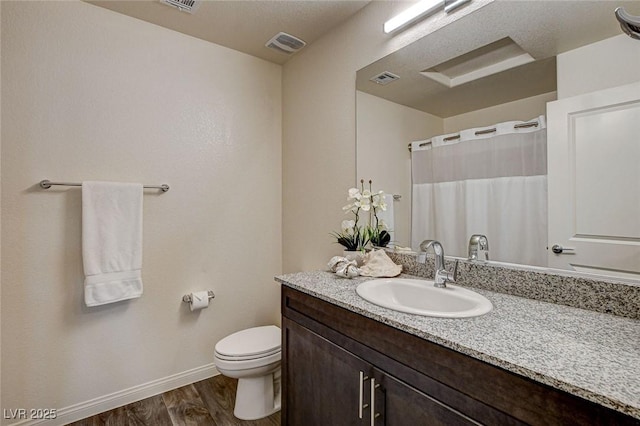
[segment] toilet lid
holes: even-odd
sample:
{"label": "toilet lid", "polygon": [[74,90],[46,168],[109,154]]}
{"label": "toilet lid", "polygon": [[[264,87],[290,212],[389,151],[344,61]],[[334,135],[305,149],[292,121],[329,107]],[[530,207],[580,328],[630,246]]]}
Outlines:
{"label": "toilet lid", "polygon": [[219,341],[215,346],[215,350],[218,354],[229,357],[244,357],[260,355],[272,353],[280,350],[281,346],[281,331],[279,327],[271,325],[266,326],[250,328],[232,334]]}

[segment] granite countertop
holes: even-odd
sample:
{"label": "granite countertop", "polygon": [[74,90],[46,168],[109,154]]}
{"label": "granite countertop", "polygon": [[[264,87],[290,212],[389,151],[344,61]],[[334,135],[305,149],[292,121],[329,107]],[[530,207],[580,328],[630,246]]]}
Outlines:
{"label": "granite countertop", "polygon": [[[640,419],[640,321],[632,319],[473,288],[492,302],[494,310],[480,317],[458,319],[436,318],[398,312],[369,303],[357,295],[355,289],[358,284],[371,278],[360,277],[349,280],[326,271],[313,271],[278,276],[274,279],[285,285],[425,339],[518,374],[627,414]],[[400,277],[416,278],[405,274]]]}

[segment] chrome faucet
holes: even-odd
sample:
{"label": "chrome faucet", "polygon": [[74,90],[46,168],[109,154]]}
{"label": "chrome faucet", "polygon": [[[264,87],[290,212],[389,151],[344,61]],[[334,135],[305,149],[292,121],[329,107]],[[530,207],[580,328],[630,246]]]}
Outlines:
{"label": "chrome faucet", "polygon": [[[453,273],[446,270],[444,266],[444,251],[442,246],[437,240],[425,240],[420,245],[420,250],[426,253],[429,248],[432,247],[435,254],[435,269],[434,286],[440,288],[445,288],[447,282],[451,283],[455,282],[455,278],[457,267],[457,263]],[[426,255],[425,257],[425,264],[426,262]]]}
{"label": "chrome faucet", "polygon": [[481,234],[475,234],[471,236],[469,241],[468,252],[468,260],[487,261],[490,259],[488,253],[489,249],[488,244],[488,240],[486,236]]}

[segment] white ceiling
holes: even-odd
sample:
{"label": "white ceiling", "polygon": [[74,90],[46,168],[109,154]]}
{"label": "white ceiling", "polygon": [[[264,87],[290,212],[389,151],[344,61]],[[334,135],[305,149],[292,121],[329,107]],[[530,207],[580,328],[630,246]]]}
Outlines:
{"label": "white ceiling", "polygon": [[90,3],[133,17],[258,57],[277,64],[284,64],[292,55],[277,52],[264,46],[266,42],[279,32],[283,31],[297,37],[310,44],[368,4],[370,0],[271,0],[267,1],[255,0],[203,0],[194,14],[187,13],[161,3],[157,0],[84,0]]}

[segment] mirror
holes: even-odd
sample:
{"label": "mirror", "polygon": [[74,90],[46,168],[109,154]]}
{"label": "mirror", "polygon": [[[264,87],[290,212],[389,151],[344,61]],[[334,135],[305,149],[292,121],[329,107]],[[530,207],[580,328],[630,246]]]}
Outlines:
{"label": "mirror", "polygon": [[[412,180],[411,159],[408,144],[415,141],[429,141],[437,135],[457,135],[465,129],[490,127],[498,123],[517,121],[525,122],[547,114],[547,103],[639,81],[637,70],[640,65],[640,42],[624,35],[614,15],[614,9],[620,6],[633,15],[640,15],[640,4],[635,1],[561,1],[495,1],[359,70],[356,77],[357,120],[356,167],[358,179],[373,179],[375,187],[402,197],[393,203],[394,214],[393,237],[396,244],[417,250],[416,237],[411,241]],[[503,259],[491,255],[502,236],[489,238],[490,260],[541,266],[563,267],[545,264],[547,223],[538,233],[545,236],[543,263],[532,263],[516,258]],[[454,249],[445,248],[446,255],[467,258],[466,246],[472,231]],[[617,276],[638,277],[601,269],[592,271],[587,269],[582,271]],[[631,177],[632,193],[640,195],[639,180]],[[640,245],[640,235],[633,229],[631,241]],[[640,121],[640,107],[629,113]],[[435,238],[426,234],[419,239]]]}

